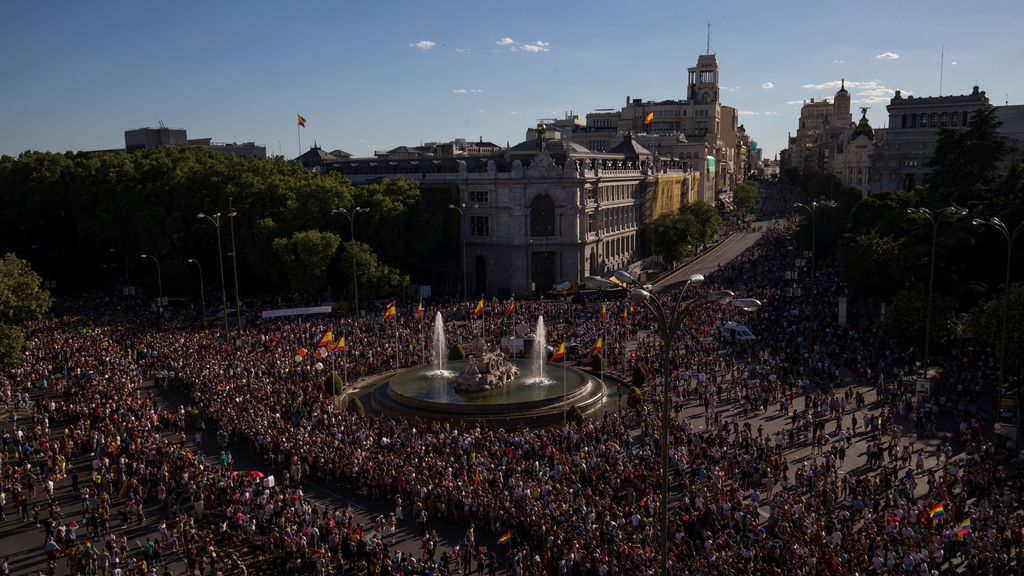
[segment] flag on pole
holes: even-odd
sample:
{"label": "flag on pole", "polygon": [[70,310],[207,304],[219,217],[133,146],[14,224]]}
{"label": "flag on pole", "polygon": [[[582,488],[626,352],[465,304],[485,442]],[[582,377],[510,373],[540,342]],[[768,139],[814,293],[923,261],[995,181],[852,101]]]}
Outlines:
{"label": "flag on pole", "polygon": [[505,533],[500,536],[497,542],[499,544],[507,544],[511,539],[511,531],[507,530]]}
{"label": "flag on pole", "polygon": [[333,342],[333,334],[331,330],[326,331],[318,342],[318,348],[322,348],[321,347],[330,349]]}
{"label": "flag on pole", "polygon": [[929,514],[930,518],[935,519],[937,518],[940,519],[944,518],[944,509],[942,503],[937,503],[934,507],[930,509]]}
{"label": "flag on pole", "polygon": [[510,301],[508,305],[506,307],[504,315],[509,316],[514,313],[515,309],[515,305],[514,296],[513,296]]}
{"label": "flag on pole", "polygon": [[484,299],[481,295],[481,297],[477,304],[472,313],[473,317],[477,317],[481,315],[484,311]]}
{"label": "flag on pole", "polygon": [[475,484],[480,484],[480,475],[479,468],[475,468]]}
{"label": "flag on pole", "polygon": [[383,319],[396,318],[397,314],[396,309],[396,304],[395,300],[392,300],[387,303],[383,317]]}
{"label": "flag on pole", "polygon": [[624,320],[628,319],[629,306],[624,306],[623,309],[622,315],[622,319]]}
{"label": "flag on pole", "polygon": [[565,342],[563,341],[560,345],[558,349],[554,354],[549,361],[551,362],[555,362],[560,360],[564,360],[565,356]]}
{"label": "flag on pole", "polygon": [[600,312],[600,319],[602,322],[606,321],[607,317],[607,312],[606,305],[602,305],[602,308]]}
{"label": "flag on pole", "polygon": [[644,124],[647,125],[651,124],[654,118],[654,112],[652,111],[647,114],[644,120]]}
{"label": "flag on pole", "polygon": [[595,353],[599,353],[603,351],[603,336],[598,336],[597,340],[591,350],[591,354]]}
{"label": "flag on pole", "polygon": [[297,114],[297,122],[300,127],[305,127],[306,123],[306,118],[301,115],[302,114]]}
{"label": "flag on pole", "polygon": [[340,336],[332,345],[328,347],[328,352],[336,352],[343,351],[346,349],[345,336]]}
{"label": "flag on pole", "polygon": [[957,530],[957,535],[958,539],[962,539],[968,534],[972,533],[972,526],[971,519],[972,518],[968,517],[959,524]]}
{"label": "flag on pole", "polygon": [[422,300],[420,300],[417,310],[416,314],[416,318],[418,319],[422,319],[424,311]]}

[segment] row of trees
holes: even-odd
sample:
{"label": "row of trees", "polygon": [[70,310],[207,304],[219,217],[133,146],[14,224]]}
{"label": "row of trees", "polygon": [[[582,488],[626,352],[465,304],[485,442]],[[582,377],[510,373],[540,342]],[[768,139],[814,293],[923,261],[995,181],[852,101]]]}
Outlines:
{"label": "row of trees", "polygon": [[[816,212],[817,247],[819,259],[835,252],[851,302],[866,310],[877,310],[881,303],[888,304],[880,325],[885,334],[922,347],[924,342],[930,265],[934,230],[925,217],[909,213],[907,209],[924,207],[935,213],[950,205],[968,209],[967,216],[940,214],[935,239],[935,275],[931,335],[934,348],[963,335],[999,348],[1003,310],[1010,309],[1010,326],[1024,322],[1024,288],[1019,284],[1010,289],[1008,309],[1003,298],[1007,251],[1006,238],[988,226],[973,225],[971,220],[998,217],[1012,229],[1024,219],[1024,170],[1005,139],[999,133],[994,107],[980,109],[965,130],[940,129],[937,147],[930,163],[933,172],[926,184],[911,190],[875,195],[862,199],[860,192],[825,174],[804,177],[800,185],[807,202],[820,198],[833,198],[836,207],[819,206]],[[1024,334],[1010,330],[1007,360],[1024,366]],[[797,241],[808,250],[811,246],[811,219],[806,216],[797,231]],[[1018,257],[1013,268],[1021,270]]]}
{"label": "row of trees", "polygon": [[25,345],[23,335],[23,328],[26,323],[40,317],[48,311],[52,303],[49,293],[42,289],[40,278],[31,268],[27,261],[17,258],[14,254],[8,253],[0,261],[0,368],[15,364],[24,355]]}
{"label": "row of trees", "polygon": [[717,235],[722,225],[722,220],[713,206],[703,202],[698,202],[691,204],[685,204],[676,211],[661,214],[650,224],[650,230],[653,252],[662,257],[668,265],[692,255],[702,246],[713,240]]}
{"label": "row of trees", "polygon": [[[121,277],[149,285],[155,272],[137,259],[140,252],[156,256],[162,263],[165,293],[195,289],[194,271],[187,270],[187,259],[194,258],[203,263],[209,284],[219,284],[214,224],[195,215],[221,213],[225,256],[230,252],[227,218],[229,198],[238,215],[233,220],[240,285],[249,292],[262,293],[287,291],[319,295],[330,287],[340,294],[351,291],[353,257],[359,271],[360,293],[370,297],[391,295],[409,282],[409,274],[429,277],[437,271],[425,266],[440,254],[457,270],[458,218],[442,208],[458,196],[439,198],[440,209],[427,206],[415,182],[399,180],[356,186],[337,174],[318,175],[282,160],[264,161],[238,158],[189,147],[166,147],[129,154],[27,152],[16,158],[0,157],[0,249],[28,258],[44,277],[72,290],[88,289]],[[349,221],[334,209],[368,208],[355,217],[356,243],[351,243]],[[415,230],[416,234],[394,234],[395,230]]]}

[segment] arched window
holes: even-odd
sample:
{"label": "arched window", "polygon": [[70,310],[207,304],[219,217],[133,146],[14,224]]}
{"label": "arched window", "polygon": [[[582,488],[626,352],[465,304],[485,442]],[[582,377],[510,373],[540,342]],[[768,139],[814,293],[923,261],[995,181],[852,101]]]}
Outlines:
{"label": "arched window", "polygon": [[555,235],[555,220],[554,201],[548,194],[542,194],[537,196],[531,201],[530,208],[530,233],[531,237],[550,237]]}

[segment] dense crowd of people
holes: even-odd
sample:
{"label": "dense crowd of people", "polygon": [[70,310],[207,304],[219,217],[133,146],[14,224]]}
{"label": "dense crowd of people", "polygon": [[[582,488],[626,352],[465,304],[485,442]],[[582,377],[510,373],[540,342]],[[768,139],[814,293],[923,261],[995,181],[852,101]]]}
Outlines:
{"label": "dense crowd of people", "polygon": [[[671,351],[672,405],[661,405],[661,351],[647,311],[621,302],[578,304],[560,301],[517,301],[511,315],[506,302],[492,301],[482,318],[447,322],[449,339],[467,341],[478,334],[501,335],[544,315],[551,343],[603,335],[610,366],[625,381],[637,366],[646,373],[645,400],[638,410],[616,401],[578,425],[537,430],[506,430],[349,411],[336,402],[315,363],[335,364],[355,381],[424,362],[433,314],[462,319],[465,303],[428,305],[421,319],[413,302],[394,320],[371,318],[259,320],[232,338],[171,321],[161,332],[115,303],[92,299],[34,325],[26,362],[0,376],[0,399],[6,407],[0,489],[6,527],[38,532],[50,574],[62,560],[71,574],[172,574],[167,558],[181,559],[190,574],[253,574],[253,561],[297,573],[444,575],[503,571],[517,575],[638,575],[659,573],[660,415],[672,410],[669,444],[673,474],[669,568],[670,574],[939,574],[958,569],[997,574],[1018,573],[1024,566],[1024,538],[1011,455],[997,448],[977,412],[984,406],[986,355],[976,350],[957,350],[961,360],[923,389],[913,350],[899,351],[868,326],[838,326],[833,317],[840,286],[834,268],[820,265],[815,302],[796,296],[786,275],[796,253],[784,229],[771,229],[743,255],[711,275],[703,289],[727,288],[763,299],[763,308],[748,317],[729,307],[705,306],[687,320],[685,343]],[[350,505],[315,501],[302,492],[309,480],[386,502],[395,512],[361,524]],[[298,348],[312,349],[327,329],[346,338],[347,350],[334,358],[295,357]],[[189,391],[189,407],[160,406],[155,392],[139,393],[148,380]],[[233,465],[232,451],[257,454],[276,475],[275,482]],[[756,342],[723,345],[721,324],[742,321],[759,337]],[[394,539],[400,525],[420,535],[418,553],[401,552]],[[214,431],[223,451],[208,455],[197,453],[195,439]],[[70,484],[80,502],[63,507],[54,492]],[[443,540],[436,529],[456,525],[463,537]],[[157,533],[143,531],[147,517],[160,519]],[[866,461],[854,470],[844,466],[859,455]],[[604,305],[608,319],[595,320]]]}

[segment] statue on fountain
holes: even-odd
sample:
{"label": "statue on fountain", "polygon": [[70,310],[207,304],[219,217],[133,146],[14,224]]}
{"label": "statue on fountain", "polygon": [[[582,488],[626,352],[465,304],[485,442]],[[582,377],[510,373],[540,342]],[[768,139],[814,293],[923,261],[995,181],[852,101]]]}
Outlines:
{"label": "statue on fountain", "polygon": [[513,381],[518,374],[518,368],[508,360],[507,356],[495,346],[488,347],[482,339],[476,339],[470,345],[470,352],[464,370],[455,377],[453,386],[456,391],[467,392],[490,390],[501,387]]}

